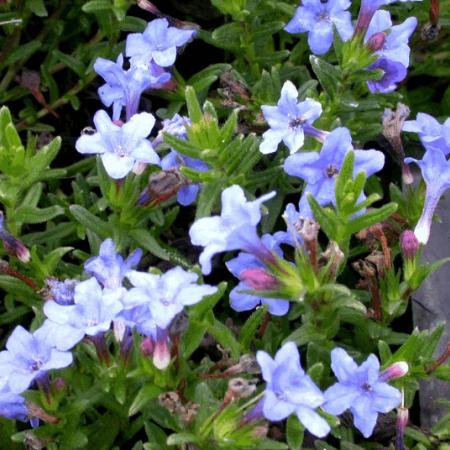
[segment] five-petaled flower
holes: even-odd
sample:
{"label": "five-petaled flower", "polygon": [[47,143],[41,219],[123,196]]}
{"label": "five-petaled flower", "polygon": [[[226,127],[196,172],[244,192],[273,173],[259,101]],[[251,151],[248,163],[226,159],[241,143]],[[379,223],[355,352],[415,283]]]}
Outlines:
{"label": "five-petaled flower", "polygon": [[401,400],[401,395],[400,391],[386,383],[387,379],[396,377],[405,373],[403,364],[401,373],[394,371],[391,377],[388,370],[380,374],[380,364],[375,355],[371,355],[359,367],[348,354],[342,348],[335,348],[331,353],[331,367],[339,382],[329,387],[325,392],[325,402],[322,408],[327,412],[334,415],[338,415],[350,408],[353,415],[355,427],[367,438],[371,435],[376,424],[378,413],[386,413],[398,406]]}
{"label": "five-petaled flower", "polygon": [[283,86],[281,92],[281,96],[276,106],[262,105],[262,112],[270,127],[263,135],[263,141],[260,146],[260,151],[265,154],[276,152],[278,145],[282,140],[292,154],[303,146],[305,132],[319,138],[324,138],[326,133],[316,129],[310,125],[322,114],[322,107],[320,103],[314,100],[309,98],[302,102],[298,102],[298,91],[292,82],[286,81]]}
{"label": "five-petaled flower", "polygon": [[159,164],[160,161],[151,144],[146,138],[150,133],[156,120],[152,114],[143,112],[135,115],[128,121],[123,126],[119,126],[113,123],[108,115],[105,111],[101,110],[96,112],[93,119],[97,131],[93,134],[84,134],[78,138],[75,145],[77,150],[81,153],[86,154],[91,154],[96,153],[100,154],[103,164],[108,175],[115,179],[119,179],[125,177],[133,168],[136,162],[155,164]]}
{"label": "five-petaled flower", "polygon": [[284,29],[290,33],[299,33],[308,32],[308,43],[313,53],[320,55],[326,53],[332,45],[333,39],[333,28],[334,26],[344,42],[353,36],[353,28],[351,20],[351,13],[347,10],[351,4],[350,0],[329,0],[325,3],[320,0],[303,0],[302,6],[298,7],[294,16]]}
{"label": "five-petaled flower", "polygon": [[[290,175],[304,179],[306,183],[299,205],[301,216],[311,218],[313,215],[307,200],[307,194],[311,193],[319,204],[323,206],[336,203],[335,190],[335,180],[340,171],[343,162],[348,151],[353,150],[351,134],[347,128],[336,128],[328,136],[320,152],[312,152],[298,153],[290,156],[285,160],[284,170]],[[368,177],[382,169],[384,162],[384,155],[378,150],[355,150],[354,175],[363,170]],[[365,196],[362,194],[360,200],[364,200]]]}
{"label": "five-petaled flower", "polygon": [[217,253],[239,249],[255,255],[260,259],[266,257],[270,258],[271,254],[261,241],[256,232],[256,226],[261,220],[260,205],[274,196],[275,192],[268,193],[253,201],[247,201],[241,187],[236,184],[225,189],[222,193],[222,212],[220,216],[200,218],[190,227],[189,234],[193,244],[205,247],[199,259],[203,274],[208,275],[211,271],[211,259]]}
{"label": "five-petaled flower", "polygon": [[134,66],[147,67],[152,60],[161,67],[168,67],[175,63],[177,47],[181,47],[194,37],[196,30],[183,29],[179,29],[175,27],[170,27],[166,18],[161,19],[156,19],[148,23],[147,27],[143,33],[132,33],[128,35],[126,42],[126,56],[130,57],[131,64]]}
{"label": "five-petaled flower", "polygon": [[300,356],[296,345],[292,342],[286,342],[278,351],[273,360],[265,351],[258,351],[256,357],[262,371],[262,375],[267,384],[263,400],[263,414],[268,420],[277,421],[284,419],[295,412],[301,422],[307,430],[316,436],[323,437],[329,433],[330,429],[328,423],[314,410],[324,403],[324,395],[308,375],[304,371],[300,364]]}

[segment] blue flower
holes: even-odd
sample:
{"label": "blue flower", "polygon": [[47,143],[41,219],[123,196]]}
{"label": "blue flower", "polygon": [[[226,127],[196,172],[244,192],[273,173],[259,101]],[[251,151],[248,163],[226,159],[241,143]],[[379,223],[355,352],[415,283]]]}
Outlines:
{"label": "blue flower", "polygon": [[40,377],[50,370],[63,368],[69,366],[73,360],[72,353],[55,349],[54,337],[50,335],[46,329],[41,327],[31,334],[21,326],[17,326],[7,341],[6,346],[7,350],[0,352],[0,373],[7,378],[8,386],[12,393],[21,393],[27,389],[34,380]]}
{"label": "blue flower", "polygon": [[95,113],[94,118],[94,123],[98,132],[91,135],[85,134],[78,138],[75,145],[77,150],[83,154],[90,154],[97,153],[101,155],[101,158],[106,171],[112,178],[119,179],[125,177],[133,168],[136,162],[155,164],[160,164],[160,159],[153,149],[151,144],[146,138],[150,133],[155,123],[155,119],[153,115],[145,112],[139,114],[135,114],[131,119],[122,126],[115,125],[111,120],[105,111],[101,110]]}
{"label": "blue flower", "polygon": [[403,131],[413,132],[417,133],[422,143],[426,150],[433,150],[437,149],[442,151],[446,155],[450,154],[450,117],[442,124],[437,121],[434,117],[425,113],[418,113],[416,119],[417,120],[406,121],[403,126]]}
{"label": "blue flower", "polygon": [[397,87],[397,83],[403,80],[407,74],[407,69],[403,64],[383,57],[381,57],[372,64],[368,66],[368,70],[382,69],[383,73],[382,77],[378,80],[371,80],[367,81],[367,85],[371,93],[388,93],[394,91]]}
{"label": "blue flower", "polygon": [[147,67],[152,60],[161,67],[167,67],[174,64],[176,57],[176,51],[177,47],[181,47],[194,37],[196,30],[184,30],[169,26],[167,19],[156,19],[150,22],[143,33],[132,33],[127,36],[125,53],[130,59],[132,66],[136,66]]}
{"label": "blue flower", "polygon": [[225,189],[222,193],[222,212],[220,216],[200,218],[191,226],[189,233],[192,244],[205,247],[199,259],[203,274],[208,275],[211,271],[211,260],[214,255],[221,252],[240,249],[260,257],[271,255],[262,243],[256,232],[256,226],[261,219],[260,207],[263,202],[273,197],[275,192],[268,193],[256,200],[248,202],[241,187],[236,184]]}
{"label": "blue flower", "polygon": [[393,387],[387,384],[384,374],[380,374],[379,362],[375,355],[371,355],[359,367],[348,354],[342,348],[336,348],[331,353],[331,366],[339,382],[333,385],[325,391],[325,404],[321,407],[328,413],[338,415],[350,408],[354,418],[354,425],[366,438],[371,435],[376,424],[378,413],[387,413],[397,406],[401,400],[401,393]]}
{"label": "blue flower", "polygon": [[297,9],[293,18],[284,29],[290,33],[299,33],[308,32],[308,43],[313,53],[320,55],[326,53],[332,45],[333,39],[333,27],[334,25],[342,40],[345,41],[351,38],[353,34],[353,28],[351,20],[351,13],[347,10],[352,3],[348,0],[329,0],[325,3],[320,0],[303,0],[302,5]]}
{"label": "blue flower", "polygon": [[131,253],[125,261],[122,256],[115,252],[115,245],[112,239],[108,238],[100,244],[99,256],[92,257],[87,260],[84,265],[85,271],[94,275],[99,282],[106,288],[112,288],[121,287],[123,279],[131,269],[137,266],[142,256],[142,249],[137,249],[132,253]]}
{"label": "blue flower", "polygon": [[4,417],[9,419],[13,419],[17,420],[26,421],[28,416],[28,412],[26,407],[25,400],[22,396],[12,392],[11,391],[8,385],[8,376],[0,376],[0,417]]}
{"label": "blue flower", "polygon": [[78,280],[68,279],[61,282],[56,279],[50,278],[46,280],[47,287],[49,288],[46,298],[55,302],[61,305],[68,305],[74,303],[74,292],[75,288],[79,282]]}
{"label": "blue flower", "polygon": [[405,159],[405,163],[415,162],[420,167],[423,178],[426,184],[426,190],[424,207],[420,218],[414,230],[414,233],[421,244],[426,244],[429,238],[433,215],[440,198],[446,190],[450,188],[450,162],[439,148],[426,151],[422,160],[418,160],[409,157]]}
{"label": "blue flower", "polygon": [[[239,312],[253,309],[259,305],[264,304],[268,305],[268,310],[272,315],[281,316],[287,314],[289,307],[289,302],[281,299],[261,297],[257,295],[251,294],[244,292],[252,289],[245,281],[241,281],[229,294],[231,308]],[[236,277],[239,278],[242,271],[254,268],[264,268],[264,265],[253,255],[242,252],[236,257],[226,262],[227,269]],[[261,241],[268,249],[281,256],[282,252],[279,246],[279,241],[273,236],[267,234],[262,236]]]}
{"label": "blue flower", "polygon": [[283,141],[292,154],[303,146],[305,133],[313,134],[316,130],[320,135],[320,131],[315,129],[310,125],[322,114],[322,107],[320,103],[311,99],[307,99],[302,102],[298,102],[298,91],[291,81],[286,81],[283,86],[281,92],[281,96],[276,106],[262,105],[262,111],[264,116],[270,127],[263,135],[263,141],[260,146],[260,151],[265,154],[275,152],[280,142]]}
{"label": "blue flower", "polygon": [[277,421],[284,419],[295,412],[301,422],[307,430],[316,436],[323,437],[329,433],[330,428],[327,422],[314,410],[324,403],[324,395],[311,379],[301,368],[299,352],[294,342],[286,342],[278,351],[273,360],[265,351],[258,351],[256,357],[262,371],[262,375],[267,384],[263,401],[263,414],[268,420]]}
{"label": "blue flower", "polygon": [[145,304],[148,308],[151,317],[158,328],[165,329],[169,326],[175,316],[183,310],[185,306],[192,305],[199,302],[206,296],[211,295],[217,291],[216,287],[208,285],[200,285],[196,284],[198,278],[197,274],[185,271],[180,267],[176,267],[161,275],[132,271],[128,273],[127,277],[134,287],[128,291],[123,302],[127,304],[141,305]]}
{"label": "blue flower", "polygon": [[417,26],[417,19],[414,17],[409,17],[401,24],[393,26],[389,11],[379,10],[374,15],[367,30],[364,42],[368,42],[369,38],[377,33],[381,32],[385,33],[385,39],[382,47],[375,52],[375,54],[400,63],[406,68],[409,66],[409,61],[410,49],[407,42]]}
{"label": "blue flower", "polygon": [[98,89],[100,98],[104,105],[108,107],[113,105],[113,119],[116,120],[120,119],[121,110],[125,106],[126,112],[127,120],[137,113],[141,95],[147,89],[160,87],[170,79],[172,76],[154,63],[149,64],[148,68],[132,67],[127,70],[123,70],[123,57],[121,53],[115,62],[102,58],[97,58],[93,69],[107,82]]}
{"label": "blue flower", "polygon": [[[335,181],[347,153],[353,149],[351,136],[349,130],[345,128],[336,128],[328,136],[320,152],[312,152],[298,153],[290,156],[285,160],[284,170],[290,175],[304,179],[306,183],[299,205],[301,216],[309,218],[313,217],[307,198],[307,193],[311,193],[320,205],[324,206],[331,203],[335,205],[336,201],[335,194]],[[384,162],[384,155],[380,151],[372,150],[355,150],[354,175],[362,171],[369,177],[383,168]],[[366,196],[362,195],[360,201],[364,200]]]}
{"label": "blue flower", "polygon": [[74,305],[61,305],[52,301],[47,301],[44,306],[44,313],[48,319],[44,323],[42,327],[47,331],[54,341],[56,347],[61,350],[68,350],[82,340],[85,335],[94,336],[109,330],[112,322],[123,308],[121,300],[126,291],[125,288],[105,289],[103,290],[95,278],[90,279],[79,283],[75,288],[74,301]]}

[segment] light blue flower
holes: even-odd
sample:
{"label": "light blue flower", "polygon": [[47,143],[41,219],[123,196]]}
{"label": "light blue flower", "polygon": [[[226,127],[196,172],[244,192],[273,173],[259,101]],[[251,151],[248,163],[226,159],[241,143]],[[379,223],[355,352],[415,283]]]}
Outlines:
{"label": "light blue flower", "polygon": [[26,406],[24,397],[15,393],[11,392],[11,391],[8,385],[8,376],[0,376],[0,417],[4,417],[9,419],[13,419],[22,421],[26,421],[28,416],[28,412]]}
{"label": "light blue flower", "polygon": [[[342,127],[332,131],[327,138],[320,152],[310,152],[298,153],[290,156],[285,160],[284,170],[290,175],[304,179],[306,183],[299,205],[299,214],[304,217],[309,218],[313,217],[307,198],[307,193],[311,193],[320,205],[336,204],[335,187],[335,180],[341,168],[343,162],[348,151],[353,150],[351,136],[349,130]],[[362,171],[370,177],[384,166],[384,156],[382,152],[375,150],[354,150],[355,155],[354,170],[353,176]],[[362,193],[360,201],[366,199]]]}
{"label": "light blue flower", "polygon": [[62,305],[68,305],[74,303],[74,291],[76,286],[79,282],[78,280],[68,279],[61,282],[56,279],[50,278],[46,280],[46,282],[48,288],[48,294],[46,298],[55,302]]}
{"label": "light blue flower", "polygon": [[71,348],[83,339],[85,335],[94,336],[105,332],[110,329],[112,323],[123,308],[121,301],[126,292],[125,288],[119,287],[112,289],[102,289],[95,277],[79,283],[75,289],[73,305],[61,305],[53,301],[47,301],[44,306],[44,313],[48,319],[44,323],[42,328],[46,330],[52,338],[56,347],[61,350],[67,350]]}
{"label": "light blue flower", "polygon": [[318,437],[324,437],[331,431],[328,423],[314,410],[324,403],[324,395],[311,379],[301,368],[299,352],[294,342],[286,342],[278,351],[273,360],[265,351],[258,351],[256,357],[262,371],[262,375],[267,384],[263,401],[263,414],[268,420],[277,421],[284,419],[295,412],[303,426],[310,432]]}
{"label": "light blue flower", "polygon": [[414,233],[421,244],[427,244],[431,229],[433,215],[440,198],[446,190],[450,188],[450,162],[439,148],[426,151],[422,160],[418,160],[410,157],[404,159],[406,164],[414,162],[420,167],[423,178],[426,184],[426,190],[424,207],[420,218],[414,230]]}
{"label": "light blue flower", "polygon": [[116,120],[120,119],[121,110],[125,106],[126,112],[127,120],[137,113],[141,95],[147,89],[160,87],[170,79],[171,75],[160,67],[153,63],[149,64],[148,68],[132,67],[127,70],[123,70],[123,56],[121,53],[115,62],[102,58],[97,58],[93,69],[107,82],[98,89],[98,93],[103,104],[108,107],[113,105],[113,119]]}
{"label": "light blue flower", "polygon": [[123,279],[131,269],[137,266],[142,256],[142,249],[137,249],[131,253],[125,261],[122,256],[115,252],[115,245],[112,239],[108,238],[100,244],[99,252],[99,256],[92,257],[87,260],[84,265],[85,271],[95,276],[98,281],[106,288],[112,288],[121,287]]}
{"label": "light blue flower", "polygon": [[240,249],[260,257],[270,257],[270,253],[262,243],[256,232],[256,226],[261,219],[260,207],[263,202],[275,196],[275,192],[268,193],[253,201],[247,201],[241,187],[236,184],[225,189],[222,193],[222,212],[220,216],[200,218],[191,226],[189,233],[192,244],[205,247],[199,259],[203,274],[208,275],[211,271],[211,260],[214,255],[221,252]]}
{"label": "light blue flower", "polygon": [[164,19],[156,19],[148,23],[147,27],[143,33],[132,33],[127,36],[125,53],[130,59],[132,66],[147,67],[152,60],[161,67],[167,67],[173,65],[175,61],[177,48],[182,46],[194,37],[196,31],[179,29],[175,27],[169,27],[168,20]]}
{"label": "light blue flower", "polygon": [[372,64],[368,66],[368,70],[382,69],[383,73],[382,77],[378,80],[371,80],[367,81],[367,85],[371,93],[388,93],[394,91],[397,87],[397,83],[403,80],[407,74],[407,70],[405,66],[397,61],[393,61],[387,58],[381,57]]}
{"label": "light blue flower", "polygon": [[[259,305],[264,304],[268,305],[268,310],[272,315],[281,316],[287,314],[289,307],[289,302],[281,299],[261,297],[257,295],[244,292],[253,289],[241,279],[239,284],[231,290],[229,297],[231,308],[238,312],[252,310]],[[237,257],[226,262],[227,269],[236,277],[239,278],[242,271],[254,268],[260,268],[264,269],[265,266],[253,255],[242,252]],[[267,248],[282,257],[282,252],[279,246],[279,242],[276,237],[266,234],[262,236],[261,241]]]}
{"label": "light blue flower", "polygon": [[382,32],[386,34],[382,48],[376,51],[375,54],[393,61],[400,63],[406,68],[409,66],[410,49],[408,43],[410,37],[418,25],[416,17],[409,17],[401,24],[397,25],[393,25],[389,11],[380,10],[375,12],[367,30],[364,42],[368,42],[369,38],[377,33]]}
{"label": "light blue flower", "polygon": [[262,111],[264,116],[270,127],[263,135],[263,140],[260,146],[260,151],[264,154],[272,153],[276,151],[278,146],[281,141],[288,147],[291,153],[293,153],[303,146],[305,133],[311,134],[326,135],[310,125],[322,114],[322,107],[320,103],[314,100],[309,98],[302,102],[298,102],[298,91],[292,82],[286,81],[282,88],[280,98],[276,106],[262,105]]}
{"label": "light blue flower", "polygon": [[403,131],[412,132],[417,133],[422,143],[426,150],[433,150],[437,149],[442,151],[447,156],[450,152],[450,118],[447,118],[445,122],[442,124],[429,114],[423,113],[418,113],[416,119],[417,120],[405,121],[403,127]]}
{"label": "light blue flower", "polygon": [[150,133],[155,123],[155,119],[153,115],[145,112],[139,114],[135,114],[131,119],[122,126],[115,125],[111,120],[105,111],[101,110],[95,113],[94,118],[94,122],[97,132],[91,135],[85,134],[78,138],[75,145],[77,150],[83,154],[100,154],[103,164],[108,175],[116,179],[124,178],[133,168],[136,162],[155,164],[159,164],[159,158],[153,149],[151,144],[146,138]]}
{"label": "light blue flower", "polygon": [[0,352],[0,373],[7,378],[8,387],[12,393],[19,394],[26,390],[34,380],[45,374],[50,370],[63,368],[69,366],[73,360],[72,353],[59,350],[55,348],[54,338],[43,328],[37,329],[34,333],[30,333],[21,326],[17,326],[8,339],[6,345],[7,350]]}
{"label": "light blue flower", "polygon": [[322,408],[327,412],[334,415],[339,415],[349,408],[353,414],[355,427],[367,438],[371,435],[376,424],[378,413],[386,413],[398,406],[401,400],[401,392],[386,383],[384,375],[380,373],[380,367],[379,362],[375,355],[371,355],[359,367],[348,354],[342,348],[336,348],[331,353],[331,367],[339,382],[333,385],[325,391],[325,402]]}
{"label": "light blue flower", "polygon": [[328,0],[326,3],[319,0],[303,0],[302,5],[297,9],[293,18],[284,29],[290,33],[299,33],[308,32],[308,43],[313,53],[320,55],[326,53],[332,45],[333,39],[333,25],[335,28],[344,42],[353,36],[353,28],[351,20],[351,13],[347,10],[352,3],[348,0]]}
{"label": "light blue flower", "polygon": [[185,306],[192,305],[199,302],[206,296],[214,294],[217,290],[215,286],[195,284],[198,279],[198,275],[194,273],[185,271],[180,267],[176,267],[160,275],[134,271],[129,272],[127,277],[134,287],[127,292],[124,299],[124,304],[133,304],[137,306],[145,304],[150,313],[149,315],[159,329],[165,329],[169,326],[175,316],[183,310]]}

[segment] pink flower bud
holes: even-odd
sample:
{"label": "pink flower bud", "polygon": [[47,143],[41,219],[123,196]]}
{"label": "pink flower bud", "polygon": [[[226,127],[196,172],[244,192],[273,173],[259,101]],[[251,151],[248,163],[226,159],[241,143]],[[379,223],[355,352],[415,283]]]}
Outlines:
{"label": "pink flower bud", "polygon": [[114,120],[113,119],[112,123],[117,126],[122,127],[124,123],[122,120],[118,119]]}
{"label": "pink flower bud", "polygon": [[397,412],[396,425],[396,429],[395,450],[405,450],[404,441],[404,436],[405,432],[409,419],[409,410],[403,407],[399,407]]}
{"label": "pink flower bud", "polygon": [[400,242],[401,250],[405,258],[411,259],[414,258],[420,245],[418,240],[416,236],[412,230],[405,230],[400,236]]}
{"label": "pink flower bud", "polygon": [[259,268],[249,268],[251,269],[246,269],[239,273],[239,277],[241,280],[253,289],[262,291],[278,289],[279,283],[277,279],[273,276],[268,273],[263,269]]}
{"label": "pink flower bud", "polygon": [[170,351],[167,339],[163,340],[157,340],[155,344],[153,355],[153,363],[155,367],[161,370],[165,369],[169,366],[171,358]]}
{"label": "pink flower bud", "polygon": [[378,32],[371,36],[367,42],[367,45],[369,49],[373,52],[380,50],[383,46],[385,42],[386,38],[386,34],[383,32]]}
{"label": "pink flower bud", "polygon": [[29,251],[27,247],[19,240],[15,238],[7,232],[2,231],[1,236],[0,236],[3,241],[4,248],[8,253],[17,257],[21,262],[26,263],[30,261],[31,256]]}
{"label": "pink flower bud", "polygon": [[403,361],[401,361],[393,364],[383,371],[380,375],[379,380],[382,381],[387,381],[401,377],[408,373],[409,367],[407,363]]}
{"label": "pink flower bud", "polygon": [[140,349],[143,356],[149,357],[153,355],[154,349],[154,343],[151,337],[145,337],[142,341],[140,345]]}

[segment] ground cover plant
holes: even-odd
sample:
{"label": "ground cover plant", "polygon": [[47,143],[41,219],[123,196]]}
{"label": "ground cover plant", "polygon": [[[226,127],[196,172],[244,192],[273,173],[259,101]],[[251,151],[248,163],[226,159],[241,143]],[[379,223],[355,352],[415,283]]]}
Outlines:
{"label": "ground cover plant", "polygon": [[429,430],[420,426],[419,380],[450,380],[450,345],[440,354],[445,324],[424,331],[412,327],[411,297],[432,272],[445,270],[449,258],[426,263],[421,256],[432,232],[436,207],[450,185],[450,87],[449,1],[414,2],[329,0],[325,1],[220,0],[180,2],[110,0],[72,1],[0,1],[0,204],[1,262],[0,440],[2,449],[295,449],[306,448],[355,450],[373,448],[449,449],[450,411]]}

